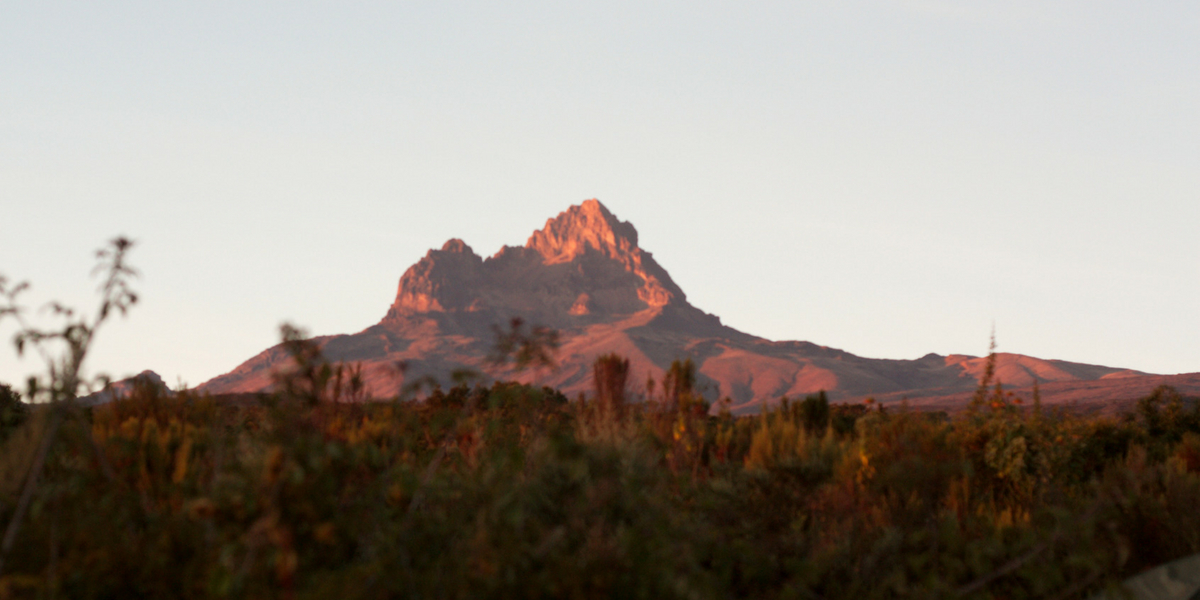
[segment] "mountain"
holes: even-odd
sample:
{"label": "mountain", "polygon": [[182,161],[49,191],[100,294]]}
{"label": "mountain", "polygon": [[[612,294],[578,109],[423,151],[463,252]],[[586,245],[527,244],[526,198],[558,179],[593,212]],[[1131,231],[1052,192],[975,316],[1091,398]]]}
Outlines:
{"label": "mountain", "polygon": [[92,406],[109,403],[115,399],[129,396],[138,385],[147,386],[154,389],[161,395],[170,396],[174,394],[169,388],[159,374],[151,370],[145,370],[137,375],[117,381],[111,382],[103,389],[78,399],[79,404],[86,406]]}
{"label": "mountain", "polygon": [[[463,240],[451,239],[409,268],[401,277],[395,299],[381,321],[355,334],[314,337],[328,359],[361,363],[366,384],[375,397],[392,396],[413,377],[432,376],[445,382],[452,370],[468,368],[504,378],[514,374],[491,371],[486,360],[495,342],[495,328],[515,318],[559,330],[562,342],[555,371],[521,373],[517,378],[559,388],[571,396],[592,390],[591,365],[597,356],[614,352],[630,359],[633,382],[661,381],[664,372],[675,359],[691,358],[697,366],[697,381],[708,398],[730,397],[736,412],[754,411],[757,404],[826,390],[835,401],[873,396],[888,399],[950,398],[974,390],[987,358],[930,354],[914,360],[868,359],[837,349],[799,341],[775,342],[724,326],[719,318],[690,305],[683,291],[651,254],[639,247],[637,231],[593,198],[548,220],[522,247],[505,246],[491,257],[480,257]],[[1102,402],[1112,399],[1105,389],[1132,391],[1149,375],[1137,371],[1010,354],[997,355],[997,376],[1010,387],[1091,381],[1093,392],[1070,397],[1075,402]],[[274,346],[199,388],[215,394],[256,392],[270,389],[273,372],[291,363],[282,346]],[[1179,380],[1186,390],[1200,393],[1199,380]],[[407,367],[402,373],[395,366],[402,361]]]}

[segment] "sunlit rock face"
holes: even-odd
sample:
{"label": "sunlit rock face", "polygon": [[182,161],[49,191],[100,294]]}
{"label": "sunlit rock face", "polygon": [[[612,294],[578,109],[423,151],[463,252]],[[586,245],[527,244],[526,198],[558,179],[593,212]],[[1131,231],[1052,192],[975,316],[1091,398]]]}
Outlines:
{"label": "sunlit rock face", "polygon": [[[634,225],[620,220],[597,200],[588,200],[551,218],[520,247],[505,247],[484,259],[461,239],[451,239],[403,272],[394,301],[380,322],[356,334],[315,338],[329,359],[361,363],[368,388],[377,398],[395,395],[409,377],[430,376],[448,383],[449,373],[466,367],[492,377],[513,378],[557,387],[572,396],[592,390],[591,365],[598,356],[614,352],[631,360],[631,382],[660,381],[673,360],[692,359],[702,393],[709,399],[728,398],[735,412],[756,412],[759,405],[824,390],[836,401],[872,396],[889,400],[936,398],[961,404],[985,371],[985,357],[930,355],[914,360],[870,359],[807,342],[774,342],[724,326],[718,318],[692,306],[670,276],[639,243]],[[1145,373],[1007,354],[998,355],[996,369],[1002,380],[1021,386],[1042,384],[1043,396],[1052,403],[1055,389],[1069,390],[1071,402],[1104,400],[1115,389],[1130,394],[1151,382]],[[494,346],[495,329],[517,319],[558,330],[562,341],[555,370],[518,373],[498,371],[486,360]],[[277,345],[200,387],[214,393],[252,392],[270,389],[275,371],[288,368],[289,356]],[[631,395],[654,396],[641,382]],[[408,367],[402,374],[394,366],[401,361]],[[743,292],[753,299],[754,289]]]}
{"label": "sunlit rock face", "polygon": [[398,315],[464,309],[469,308],[482,281],[483,261],[462,240],[453,239],[446,242],[440,250],[430,250],[424,258],[410,268],[401,279],[396,299],[389,314]]}
{"label": "sunlit rock face", "polygon": [[423,313],[463,311],[518,316],[544,324],[565,327],[672,305],[690,309],[684,294],[660,265],[637,245],[637,233],[632,224],[620,221],[598,200],[588,200],[547,221],[544,228],[533,233],[524,247],[504,247],[492,257],[483,259],[461,240],[451,239],[439,250],[432,250],[402,276],[396,299],[384,320],[395,320]]}

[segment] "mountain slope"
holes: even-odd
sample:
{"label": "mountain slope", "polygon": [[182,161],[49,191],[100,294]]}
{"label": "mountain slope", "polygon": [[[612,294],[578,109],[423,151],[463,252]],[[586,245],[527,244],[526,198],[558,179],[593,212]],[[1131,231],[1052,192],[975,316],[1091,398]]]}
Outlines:
{"label": "mountain slope", "polygon": [[[591,390],[591,364],[598,355],[614,352],[629,358],[636,391],[644,391],[647,379],[659,380],[674,359],[691,358],[698,367],[698,380],[709,399],[729,396],[738,410],[752,410],[758,403],[825,390],[836,400],[874,395],[896,397],[948,396],[974,389],[986,363],[982,357],[929,355],[915,360],[870,359],[806,342],[774,342],[725,327],[718,318],[690,305],[685,294],[649,253],[638,246],[637,232],[631,224],[619,220],[597,200],[588,200],[552,218],[521,247],[505,247],[489,258],[480,257],[462,240],[452,239],[408,269],[401,278],[394,301],[380,322],[358,333],[315,338],[329,359],[362,363],[367,384],[376,397],[395,395],[407,378],[429,375],[443,379],[454,369],[471,368],[497,376],[508,376],[488,370],[486,359],[494,342],[494,327],[515,317],[559,330],[563,344],[558,354],[559,368],[552,372],[522,374],[521,379],[558,387],[570,395]],[[1039,383],[1089,381],[1146,375],[1135,371],[1001,353],[996,371],[1002,381],[1019,387]],[[272,371],[289,365],[283,349],[276,345],[200,388],[215,393],[254,392],[270,388]],[[395,366],[402,361],[408,366],[402,374]]]}

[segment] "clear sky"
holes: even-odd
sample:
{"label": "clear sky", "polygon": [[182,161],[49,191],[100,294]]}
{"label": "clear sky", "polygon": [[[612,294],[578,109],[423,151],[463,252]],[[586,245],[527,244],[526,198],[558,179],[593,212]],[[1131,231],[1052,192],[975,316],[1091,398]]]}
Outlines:
{"label": "clear sky", "polygon": [[[517,244],[567,206],[595,196],[639,230],[641,241],[697,305],[743,331],[773,339],[802,339],[871,357],[916,358],[929,352],[983,354],[994,322],[1000,350],[1164,373],[1200,371],[1200,6],[1190,1],[1132,2],[1080,1],[610,2],[3,2],[0,17],[0,274],[33,283],[30,304],[56,298],[92,310],[91,252],[117,233],[133,237],[142,303],[101,334],[90,369],[122,376],[153,368],[170,383],[202,384],[276,342],[278,323],[288,319],[318,334],[357,332],[383,317],[404,269],[450,237],[461,237],[483,256]],[[11,324],[0,327],[0,381],[18,383],[39,364],[14,358]]]}

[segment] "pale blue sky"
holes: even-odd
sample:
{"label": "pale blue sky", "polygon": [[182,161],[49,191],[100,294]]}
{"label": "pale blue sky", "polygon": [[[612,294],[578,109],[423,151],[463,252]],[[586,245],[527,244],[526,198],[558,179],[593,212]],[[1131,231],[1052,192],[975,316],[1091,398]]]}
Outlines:
{"label": "pale blue sky", "polygon": [[[480,3],[210,2],[0,3],[0,274],[34,283],[31,303],[56,298],[91,306],[90,252],[116,233],[134,237],[143,303],[102,334],[91,368],[119,376],[154,368],[170,383],[200,384],[276,342],[278,323],[289,319],[319,334],[358,332],[383,316],[402,272],[432,247],[459,236],[484,256],[518,243],[566,206],[594,196],[638,228],[642,241],[698,306],[741,330],[773,339],[802,339],[872,357],[915,358],[928,352],[982,354],[995,321],[1000,350],[1165,373],[1200,371],[1200,5],[1194,2],[893,2]],[[0,381],[19,382],[37,363],[16,361],[7,341],[0,350]]]}

